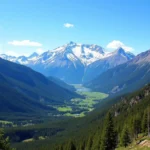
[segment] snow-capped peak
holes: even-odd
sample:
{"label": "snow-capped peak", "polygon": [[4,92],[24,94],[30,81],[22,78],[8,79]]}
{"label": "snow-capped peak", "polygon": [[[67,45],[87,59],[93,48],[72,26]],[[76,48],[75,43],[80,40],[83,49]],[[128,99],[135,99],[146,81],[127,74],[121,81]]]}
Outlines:
{"label": "snow-capped peak", "polygon": [[114,51],[114,53],[123,54],[125,54],[125,50],[121,47],[120,47]]}
{"label": "snow-capped peak", "polygon": [[66,45],[69,46],[75,46],[77,44],[75,42],[71,41]]}
{"label": "snow-capped peak", "polygon": [[38,53],[35,52],[31,54],[28,58],[28,59],[32,59],[38,56]]}
{"label": "snow-capped peak", "polygon": [[63,57],[67,57],[70,61],[75,61],[79,60],[82,64],[86,65],[86,66],[99,59],[103,58],[105,55],[105,53],[104,48],[101,47],[97,45],[91,44],[93,45],[87,44],[79,44],[71,41],[67,44],[59,47],[53,50],[50,50],[44,53],[38,57],[38,63],[40,60],[44,63],[50,63],[51,61],[55,62],[57,58]]}
{"label": "snow-capped peak", "polygon": [[87,66],[94,62],[98,60],[104,59],[111,56],[118,55],[122,55],[122,56],[127,58],[127,60],[131,59],[135,56],[131,53],[127,52],[122,48],[121,47],[116,50],[113,52],[108,52],[102,47],[95,44],[79,44],[71,41],[69,43],[52,50],[49,50],[40,55],[39,55],[35,52],[28,57],[23,56],[17,57],[12,57],[5,55],[0,55],[0,57],[1,57],[8,60],[22,64],[43,64],[48,65],[52,63],[54,64],[61,61],[61,60],[66,61],[68,60],[75,64],[77,61],[85,66]]}

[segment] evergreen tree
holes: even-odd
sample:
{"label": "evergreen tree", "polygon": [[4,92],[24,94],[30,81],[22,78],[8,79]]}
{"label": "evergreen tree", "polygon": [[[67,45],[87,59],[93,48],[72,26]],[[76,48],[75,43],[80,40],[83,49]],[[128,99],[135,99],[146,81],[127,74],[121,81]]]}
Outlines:
{"label": "evergreen tree", "polygon": [[86,150],[91,150],[93,142],[92,136],[90,136],[87,143]]}
{"label": "evergreen tree", "polygon": [[148,116],[146,111],[145,111],[143,116],[142,123],[142,131],[143,133],[147,133],[148,132],[147,123],[148,119],[147,121]]}
{"label": "evergreen tree", "polygon": [[121,136],[120,142],[121,146],[125,146],[124,147],[128,146],[129,142],[130,144],[130,139],[128,130],[126,126],[123,128],[123,130]]}
{"label": "evergreen tree", "polygon": [[5,140],[4,135],[4,134],[3,130],[0,130],[0,149],[5,150],[15,150],[11,148],[10,147],[9,139],[7,137]]}
{"label": "evergreen tree", "polygon": [[109,112],[106,117],[105,123],[104,124],[104,128],[102,138],[101,145],[100,149],[103,150],[114,150],[116,146],[116,134],[114,130],[114,126],[113,119],[110,112]]}
{"label": "evergreen tree", "polygon": [[79,150],[85,150],[85,141],[84,141],[80,143]]}
{"label": "evergreen tree", "polygon": [[100,132],[98,131],[95,135],[93,139],[92,149],[90,150],[99,150],[100,148],[101,137],[100,136]]}
{"label": "evergreen tree", "polygon": [[140,133],[141,129],[141,123],[139,119],[140,118],[136,118],[135,120],[134,118],[133,125],[134,137],[137,138],[138,138],[138,134]]}
{"label": "evergreen tree", "polygon": [[71,141],[73,140],[70,140],[67,145],[66,150],[76,150],[76,148],[73,142]]}
{"label": "evergreen tree", "polygon": [[63,145],[60,145],[59,148],[59,150],[63,150]]}

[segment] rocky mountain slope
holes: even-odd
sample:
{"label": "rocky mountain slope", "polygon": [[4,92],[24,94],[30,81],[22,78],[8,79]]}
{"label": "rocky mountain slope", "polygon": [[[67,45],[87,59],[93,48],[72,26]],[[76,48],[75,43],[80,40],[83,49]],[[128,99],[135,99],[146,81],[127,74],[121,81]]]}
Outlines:
{"label": "rocky mountain slope", "polygon": [[109,93],[128,92],[130,92],[139,88],[150,82],[150,50],[147,51],[142,53],[141,53],[131,60],[121,65],[119,65],[103,73],[97,77],[97,78],[90,82],[84,85],[91,88],[94,90]]}

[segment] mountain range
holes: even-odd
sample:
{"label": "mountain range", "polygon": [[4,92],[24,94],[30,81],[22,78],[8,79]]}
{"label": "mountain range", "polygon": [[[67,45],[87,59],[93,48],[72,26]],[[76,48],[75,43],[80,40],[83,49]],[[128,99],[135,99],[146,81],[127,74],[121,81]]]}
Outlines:
{"label": "mountain range", "polygon": [[117,66],[111,69],[110,69],[103,73],[93,80],[85,84],[85,86],[92,88],[95,91],[99,91],[111,94],[114,93],[131,92],[136,90],[149,83],[150,83],[150,50],[147,51],[142,53],[141,53],[135,57],[131,60],[123,64]]}
{"label": "mountain range", "polygon": [[113,52],[108,52],[103,48],[100,46],[92,44],[79,44],[72,42],[69,43],[64,45],[57,48],[56,49],[47,51],[40,55],[36,54],[38,53],[33,53],[32,55],[28,57],[22,56],[16,57],[12,56],[8,56],[4,54],[1,54],[0,57],[7,60],[31,67],[33,69],[45,75],[46,76],[51,76],[56,77],[68,83],[73,83],[71,84],[78,83],[84,83],[89,81],[93,79],[98,75],[99,75],[107,70],[116,66],[124,63],[134,58],[134,54],[131,53],[126,51],[122,48],[119,48]]}

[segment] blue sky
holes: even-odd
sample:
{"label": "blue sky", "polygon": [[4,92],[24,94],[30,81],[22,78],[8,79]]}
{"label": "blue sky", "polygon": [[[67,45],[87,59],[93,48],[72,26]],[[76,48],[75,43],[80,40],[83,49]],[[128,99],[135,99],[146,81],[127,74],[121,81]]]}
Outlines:
{"label": "blue sky", "polygon": [[97,44],[109,50],[112,50],[121,45],[126,49],[131,51],[136,54],[149,49],[150,47],[150,0],[0,0],[0,53],[12,54],[17,55],[26,55],[30,54],[35,51],[40,52],[53,49],[57,47],[65,44],[71,41],[79,43],[90,44]]}

